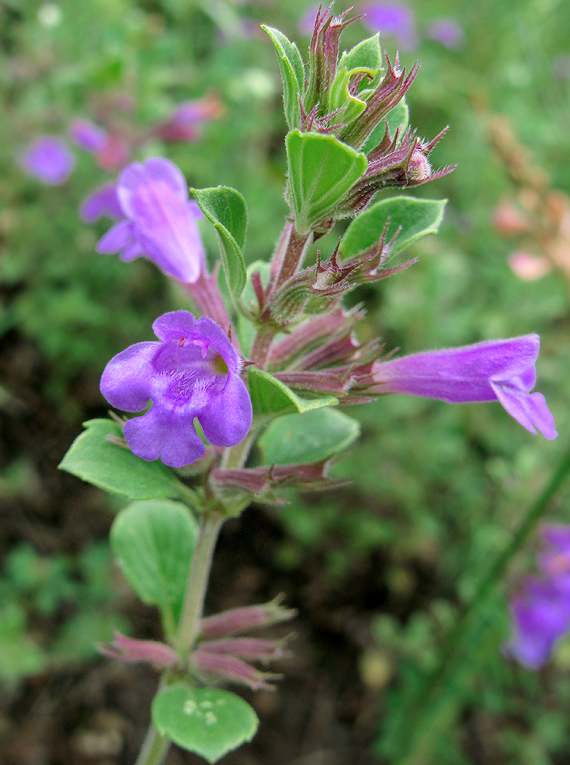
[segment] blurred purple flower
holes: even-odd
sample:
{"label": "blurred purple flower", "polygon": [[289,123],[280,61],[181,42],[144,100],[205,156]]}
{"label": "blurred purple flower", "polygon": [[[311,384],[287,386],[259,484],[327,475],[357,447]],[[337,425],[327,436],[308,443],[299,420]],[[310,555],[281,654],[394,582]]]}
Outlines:
{"label": "blurred purple flower", "polygon": [[538,357],[540,342],[539,335],[532,334],[506,340],[489,341],[453,349],[447,349],[415,354],[392,360],[375,362],[373,369],[374,379],[382,393],[403,393],[442,400],[451,403],[484,402],[498,400],[510,415],[533,434],[538,430],[548,439],[553,439],[557,436],[552,415],[548,409],[543,395],[537,392],[531,393],[536,381],[535,363]]}
{"label": "blurred purple flower", "polygon": [[75,158],[63,140],[54,136],[39,136],[27,149],[20,158],[20,163],[25,170],[45,184],[55,186],[63,184],[71,174],[75,166]]}
{"label": "blurred purple flower", "polygon": [[302,16],[298,22],[297,26],[300,32],[310,37],[313,33],[318,11],[322,4],[317,3],[311,6]]}
{"label": "blurred purple flower", "polygon": [[[142,163],[132,163],[123,170],[116,185],[116,192],[123,219],[107,232],[97,244],[98,253],[120,253],[121,260],[130,261],[140,256],[145,256],[151,260],[166,274],[185,283],[192,283],[197,280],[205,263],[205,257],[196,222],[201,214],[195,202],[189,201],[186,181],[179,169],[171,161],[161,158],[151,158]],[[100,196],[93,201],[93,194],[88,200],[87,216],[92,217],[111,199],[111,193],[107,196],[99,190]],[[105,210],[112,209],[112,203]],[[85,202],[82,209],[85,216]]]}
{"label": "blurred purple flower", "polygon": [[127,412],[142,411],[152,400],[152,407],[145,415],[128,420],[124,427],[124,435],[133,453],[145,460],[151,461],[159,458],[167,465],[179,468],[194,462],[203,456],[205,448],[194,427],[194,418],[198,419],[207,440],[213,445],[222,447],[235,445],[242,441],[251,427],[252,408],[248,390],[240,377],[241,359],[221,327],[209,318],[202,317],[197,322],[191,313],[181,310],[162,315],[153,323],[153,330],[160,341],[138,343],[115,356],[107,365],[101,378],[101,392],[112,406]]}
{"label": "blurred purple flower", "polygon": [[546,526],[542,531],[542,535],[550,548],[539,556],[539,564],[543,577],[528,577],[522,587],[522,592],[511,601],[511,608],[514,635],[504,649],[506,655],[515,659],[528,668],[537,669],[547,661],[556,642],[570,630],[570,526]]}
{"label": "blurred purple flower", "polygon": [[182,141],[193,141],[198,139],[200,135],[200,130],[203,123],[219,118],[223,112],[222,104],[216,96],[212,95],[199,99],[180,103],[169,119],[153,128],[153,133],[166,142]]}
{"label": "blurred purple flower", "polygon": [[397,40],[399,47],[403,50],[411,50],[418,46],[419,41],[415,28],[414,16],[410,8],[404,4],[398,3],[389,3],[375,2],[366,4],[361,8],[364,15],[363,23],[374,32],[378,31],[383,35],[393,35]]}
{"label": "blurred purple flower", "polygon": [[78,118],[73,121],[69,128],[69,134],[73,141],[80,147],[89,152],[96,153],[102,150],[107,140],[107,134],[104,129],[85,119]]}
{"label": "blurred purple flower", "polygon": [[83,202],[80,209],[80,216],[86,223],[93,223],[101,217],[109,217],[113,219],[119,220],[124,217],[117,194],[117,183],[111,182],[95,189]]}
{"label": "blurred purple flower", "polygon": [[429,38],[440,43],[451,50],[457,50],[463,45],[465,38],[465,34],[463,29],[459,23],[453,19],[449,18],[441,18],[435,20],[428,25],[426,33]]}

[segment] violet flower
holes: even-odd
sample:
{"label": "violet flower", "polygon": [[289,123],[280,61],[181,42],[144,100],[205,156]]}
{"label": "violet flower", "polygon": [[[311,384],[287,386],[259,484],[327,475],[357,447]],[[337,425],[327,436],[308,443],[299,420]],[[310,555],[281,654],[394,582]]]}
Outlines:
{"label": "violet flower", "polygon": [[542,532],[542,536],[549,545],[549,549],[538,557],[543,577],[530,577],[523,583],[522,592],[511,601],[511,608],[514,635],[504,649],[506,655],[515,659],[528,668],[536,669],[546,663],[556,642],[570,631],[570,526],[546,526]]}
{"label": "violet flower", "polygon": [[75,158],[67,146],[60,138],[53,136],[40,136],[32,143],[21,157],[19,162],[25,170],[45,184],[55,186],[63,184],[71,174],[75,166]]}
{"label": "violet flower", "polygon": [[123,218],[123,212],[117,194],[117,183],[111,182],[95,189],[92,193],[87,196],[83,202],[80,209],[80,216],[86,223],[93,223],[101,217],[109,217],[116,220]]}
{"label": "violet flower", "polygon": [[85,119],[77,118],[71,124],[69,128],[69,134],[73,141],[84,150],[89,152],[96,153],[103,149],[107,140],[107,134],[104,129]]}
{"label": "violet flower", "polygon": [[465,34],[463,29],[458,22],[451,18],[439,18],[431,22],[428,26],[426,31],[429,38],[440,43],[450,50],[457,50],[461,48],[465,40]]}
{"label": "violet flower", "polygon": [[552,415],[548,409],[543,395],[537,392],[531,393],[536,381],[535,363],[538,357],[540,340],[538,335],[532,334],[505,340],[489,341],[453,349],[445,349],[415,354],[392,360],[375,362],[372,374],[382,393],[403,393],[457,403],[484,402],[498,400],[510,415],[533,434],[538,430],[548,439],[553,439],[557,436]]}
{"label": "violet flower", "polygon": [[169,118],[155,127],[152,132],[158,137],[167,142],[186,141],[196,141],[200,136],[202,125],[221,116],[223,112],[222,104],[215,95],[210,95],[200,99],[187,101],[179,104]]}
{"label": "violet flower", "polygon": [[124,424],[124,435],[133,453],[148,462],[159,458],[167,465],[179,468],[194,462],[203,456],[205,448],[194,427],[194,418],[198,419],[207,440],[213,445],[222,447],[233,446],[241,442],[248,432],[252,421],[252,408],[248,390],[240,377],[241,359],[222,329],[211,319],[203,317],[196,321],[191,313],[180,310],[160,316],[153,324],[153,331],[160,340],[135,344],[117,355],[107,365],[101,378],[101,391],[112,406],[127,412],[142,411],[152,401],[152,408],[143,416],[131,419]]}
{"label": "violet flower", "polygon": [[119,222],[104,235],[96,247],[99,253],[119,253],[122,260],[129,261],[143,255],[150,259],[166,274],[185,283],[192,283],[197,280],[205,263],[205,257],[196,222],[201,215],[195,202],[189,202],[186,180],[180,171],[171,161],[161,158],[151,158],[142,163],[132,163],[123,170],[118,179],[116,193],[124,219]]}
{"label": "violet flower", "polygon": [[414,17],[410,8],[404,4],[384,2],[372,2],[364,5],[362,9],[364,15],[363,23],[373,31],[379,31],[382,35],[387,34],[392,35],[396,38],[401,49],[406,50],[411,50],[417,47],[419,41],[415,28]]}

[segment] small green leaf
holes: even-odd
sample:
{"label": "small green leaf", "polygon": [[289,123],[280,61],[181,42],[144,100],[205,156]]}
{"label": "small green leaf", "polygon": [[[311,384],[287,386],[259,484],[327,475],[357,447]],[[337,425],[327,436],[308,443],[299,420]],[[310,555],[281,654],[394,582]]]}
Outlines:
{"label": "small green leaf", "polygon": [[354,184],[366,171],[367,163],[365,155],[342,143],[335,136],[312,133],[302,133],[296,129],[287,134],[286,141],[290,201],[295,215],[295,227],[299,235],[308,234],[314,224],[333,214],[339,204]]}
{"label": "small green leaf", "polygon": [[380,35],[378,33],[372,37],[362,40],[348,52],[343,52],[338,64],[338,71],[345,67],[349,71],[356,68],[364,67],[370,69],[380,70],[382,67],[382,55],[380,43]]}
{"label": "small green leaf", "polygon": [[309,411],[313,409],[330,406],[338,404],[338,399],[330,396],[311,399],[300,397],[287,386],[267,372],[250,365],[248,369],[249,388],[254,415],[258,417],[276,416],[295,412],[300,413]]}
{"label": "small green leaf", "polygon": [[393,246],[392,255],[396,254],[417,240],[429,234],[437,233],[447,200],[428,200],[404,196],[400,196],[378,202],[359,215],[349,226],[341,241],[340,250],[345,258],[351,257],[375,244],[380,238],[387,220],[390,220],[387,233],[388,241],[401,225],[401,230]]}
{"label": "small green leaf", "polygon": [[244,288],[246,281],[246,271],[243,253],[247,226],[247,210],[245,200],[239,192],[232,188],[224,186],[218,186],[213,188],[199,189],[191,189],[197,203],[207,219],[212,223],[218,235],[219,239],[221,257],[228,286],[234,299],[238,299]]}
{"label": "small green leaf", "polygon": [[343,111],[334,118],[334,124],[348,124],[358,117],[366,109],[366,103],[363,99],[356,96],[351,93],[349,88],[350,78],[358,72],[367,72],[373,75],[375,71],[362,68],[349,71],[345,68],[339,70],[331,86],[329,94],[329,112],[333,112],[339,109]]}
{"label": "small green leaf", "polygon": [[226,690],[215,688],[195,688],[186,684],[178,683],[159,690],[152,703],[152,721],[161,734],[166,736],[183,749],[193,752],[203,757],[210,763],[215,763],[226,753],[251,740],[257,731],[259,720],[253,708],[239,696]]}
{"label": "small green leaf", "polygon": [[302,414],[288,415],[279,418],[270,424],[259,440],[259,445],[262,451],[264,464],[291,464],[316,462],[341,453],[360,435],[360,423],[336,409],[324,408],[309,411]]}
{"label": "small green leaf", "polygon": [[130,450],[108,440],[109,437],[120,438],[124,435],[121,426],[112,420],[96,419],[83,423],[86,430],[74,442],[58,467],[109,492],[132,499],[152,499],[162,497],[184,497],[188,495],[186,488],[161,461],[147,462],[134,455]]}
{"label": "small green leaf", "polygon": [[198,532],[197,523],[186,506],[181,503],[165,500],[153,500],[131,504],[118,514],[112,526],[110,538],[112,550],[125,576],[143,602],[158,606],[162,614],[165,628],[168,634],[172,634],[178,621],[184,600],[190,564]]}
{"label": "small green leaf", "polygon": [[298,127],[300,123],[299,95],[302,93],[304,84],[304,67],[301,55],[296,45],[277,29],[262,25],[261,27],[269,36],[275,48],[280,68],[283,85],[284,110],[287,123],[290,129]]}

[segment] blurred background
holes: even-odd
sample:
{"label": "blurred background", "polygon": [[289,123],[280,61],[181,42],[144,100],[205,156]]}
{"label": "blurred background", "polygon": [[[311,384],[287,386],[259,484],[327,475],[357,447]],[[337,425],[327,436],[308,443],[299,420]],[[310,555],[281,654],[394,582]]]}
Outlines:
{"label": "blurred background", "polygon": [[[440,665],[446,638],[494,557],[500,553],[567,446],[570,383],[569,310],[570,264],[570,47],[570,5],[560,0],[410,0],[406,3],[356,3],[353,14],[368,13],[344,32],[344,49],[379,30],[384,49],[409,69],[419,59],[422,69],[407,96],[411,125],[429,140],[449,123],[451,130],[432,153],[434,167],[458,163],[455,173],[407,193],[449,200],[440,235],[419,241],[408,254],[420,258],[414,268],[355,295],[370,307],[361,339],[378,334],[407,353],[535,332],[543,338],[537,374],[561,435],[553,443],[525,432],[498,404],[458,406],[398,396],[348,410],[362,422],[362,438],[334,470],[355,480],[349,488],[320,496],[294,496],[283,509],[252,508],[225,526],[218,549],[207,606],[211,612],[270,599],[282,591],[299,613],[293,659],[283,663],[284,679],[276,693],[246,694],[262,720],[257,738],[223,760],[236,765],[323,765],[391,763],[454,765],[559,764],[570,762],[570,641],[560,643],[547,667],[534,673],[505,659],[500,647],[509,636],[508,598],[534,565],[535,539],[512,561],[506,577],[469,632],[453,667],[435,682],[429,708],[413,699],[420,680]],[[316,6],[303,0],[245,2],[218,0],[89,0],[42,3],[35,0],[0,0],[0,760],[7,765],[131,765],[140,746],[157,680],[151,669],[116,664],[98,656],[93,642],[112,638],[112,626],[137,637],[159,638],[157,613],[140,604],[114,567],[106,540],[113,514],[122,504],[56,468],[86,419],[107,415],[97,384],[108,359],[131,343],[150,339],[150,323],[162,312],[184,306],[183,298],[150,261],[127,263],[94,252],[108,221],[82,221],[79,207],[93,189],[114,179],[125,162],[161,154],[178,163],[192,187],[232,185],[246,197],[250,218],[246,255],[249,261],[268,258],[284,221],[284,122],[277,62],[261,23],[280,28],[306,52]],[[549,521],[570,523],[568,487],[549,506]],[[60,172],[54,179],[42,169],[42,151],[58,155]],[[169,763],[199,762],[197,757],[173,750]],[[338,236],[329,234],[318,246],[328,255]],[[218,252],[213,234],[203,228],[209,253]],[[38,153],[37,139],[57,139]]]}

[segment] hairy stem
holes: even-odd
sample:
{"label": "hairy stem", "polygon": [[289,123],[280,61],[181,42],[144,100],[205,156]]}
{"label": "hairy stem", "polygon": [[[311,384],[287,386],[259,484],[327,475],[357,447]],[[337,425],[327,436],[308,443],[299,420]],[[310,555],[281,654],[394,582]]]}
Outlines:
{"label": "hairy stem", "polygon": [[250,356],[251,360],[261,369],[266,369],[270,348],[277,330],[271,323],[271,296],[290,278],[296,273],[302,263],[309,245],[312,239],[312,232],[304,235],[298,235],[295,230],[293,222],[288,221],[285,226],[272,259],[270,284],[268,286],[268,299],[269,303],[265,310],[266,324],[259,327],[254,339]]}
{"label": "hairy stem", "polygon": [[300,235],[296,232],[294,226],[291,225],[289,238],[286,251],[274,287],[274,292],[278,289],[290,278],[295,274],[302,263],[308,247],[312,239],[313,232],[311,230],[308,234]]}
{"label": "hairy stem", "polygon": [[201,517],[200,529],[197,544],[194,551],[182,614],[175,642],[177,648],[181,653],[186,654],[190,651],[198,635],[200,622],[214,551],[218,536],[224,517],[217,512],[206,512]]}

